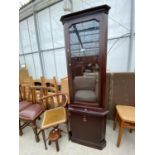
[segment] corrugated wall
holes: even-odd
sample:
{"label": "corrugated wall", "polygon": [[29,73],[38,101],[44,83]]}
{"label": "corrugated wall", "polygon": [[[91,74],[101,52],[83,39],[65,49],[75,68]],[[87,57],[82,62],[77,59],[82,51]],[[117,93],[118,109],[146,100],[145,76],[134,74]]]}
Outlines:
{"label": "corrugated wall", "polygon": [[[20,65],[26,64],[30,74],[34,79],[38,79],[43,74],[46,78],[50,78],[55,75],[59,81],[63,77],[67,76],[66,62],[64,44],[64,35],[62,23],[59,20],[61,16],[70,12],[66,12],[63,10],[64,4],[63,0],[59,2],[44,9],[40,11],[33,11],[33,15],[20,21],[20,48],[19,52],[20,56]],[[134,1],[124,0],[77,0],[73,0],[72,7],[72,12],[77,11],[88,8],[100,5],[107,4],[111,6],[111,9],[109,14],[108,35],[108,43],[107,66],[107,70],[111,72],[123,72],[134,71],[134,42],[132,45],[130,41],[134,39],[134,24],[132,19],[134,15],[132,6]],[[41,0],[40,3],[44,3]],[[35,6],[32,8],[35,10]],[[39,6],[37,3],[37,8]],[[22,15],[24,14],[22,11]]]}

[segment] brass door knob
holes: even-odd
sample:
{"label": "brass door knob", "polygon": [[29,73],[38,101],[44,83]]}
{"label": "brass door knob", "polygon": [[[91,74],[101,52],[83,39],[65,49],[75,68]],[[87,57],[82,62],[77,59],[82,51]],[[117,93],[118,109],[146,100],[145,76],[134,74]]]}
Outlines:
{"label": "brass door knob", "polygon": [[70,66],[71,66],[71,64],[67,64]]}
{"label": "brass door knob", "polygon": [[83,120],[82,118],[83,122],[87,122],[87,120],[86,116],[83,116]]}

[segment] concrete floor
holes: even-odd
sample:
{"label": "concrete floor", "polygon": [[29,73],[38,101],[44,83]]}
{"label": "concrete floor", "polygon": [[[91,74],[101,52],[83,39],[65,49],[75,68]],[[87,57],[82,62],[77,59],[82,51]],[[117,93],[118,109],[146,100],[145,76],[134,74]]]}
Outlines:
{"label": "concrete floor", "polygon": [[[19,155],[86,155],[134,155],[135,153],[135,132],[129,133],[130,132],[126,129],[124,129],[122,140],[119,148],[116,147],[117,138],[118,134],[118,125],[115,131],[113,131],[112,127],[113,121],[109,121],[111,120],[107,121],[106,134],[106,139],[107,143],[106,147],[102,150],[99,150],[88,147],[75,143],[68,141],[68,137],[67,134],[63,133],[61,139],[59,140],[59,144],[60,150],[58,153],[56,150],[55,143],[53,143],[50,145],[48,145],[48,150],[46,150],[45,151],[41,133],[39,136],[40,136],[40,142],[38,143],[35,142],[34,135],[32,128],[28,127],[27,127],[22,131],[24,132],[23,136],[20,136],[19,139]],[[50,130],[48,130],[47,129],[46,134],[47,136]],[[65,125],[63,125],[60,127],[65,129]],[[36,122],[39,124],[41,121]]]}

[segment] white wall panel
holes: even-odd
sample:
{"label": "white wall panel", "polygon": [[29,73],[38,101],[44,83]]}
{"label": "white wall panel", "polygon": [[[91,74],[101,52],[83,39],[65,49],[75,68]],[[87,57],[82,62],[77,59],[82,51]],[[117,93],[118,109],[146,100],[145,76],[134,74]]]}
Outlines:
{"label": "white wall panel", "polygon": [[53,38],[54,48],[63,47],[64,47],[64,35],[63,26],[60,20],[60,18],[63,14],[64,16],[63,6],[63,2],[59,2],[61,3],[58,3],[50,7],[50,14],[51,20],[52,32]]}
{"label": "white wall panel", "polygon": [[124,1],[120,0],[106,0],[106,2],[110,7],[111,5],[111,8],[109,12],[109,17],[108,34],[109,37],[108,38],[119,36],[126,33],[130,33],[130,24],[131,8],[131,1],[129,0],[122,0]]}
{"label": "white wall panel", "polygon": [[35,53],[36,54],[33,54],[34,64],[35,66],[36,76],[37,80],[38,78],[39,80],[42,75],[41,69],[41,65],[39,55],[39,53]]}
{"label": "white wall panel", "polygon": [[108,42],[108,49],[109,53],[107,55],[107,70],[111,72],[126,72],[127,70],[128,57],[129,43],[129,38],[123,38],[119,40],[113,47],[109,52],[109,50],[113,44],[116,40],[112,40]]}
{"label": "white wall panel", "polygon": [[26,65],[26,66],[28,69],[30,75],[35,79],[36,79],[35,69],[33,61],[32,54],[28,55],[25,55]]}
{"label": "white wall panel", "polygon": [[22,44],[23,51],[24,53],[28,53],[31,52],[31,48],[30,44],[29,35],[28,31],[27,20],[25,20],[21,22],[20,25],[20,33]]}
{"label": "white wall panel", "polygon": [[57,74],[57,79],[59,82],[62,78],[67,76],[67,68],[66,64],[67,66],[66,62],[66,58],[65,49],[58,49],[60,50],[56,50],[55,53],[56,66]]}
{"label": "white wall panel", "polygon": [[55,59],[54,52],[52,51],[48,51],[50,52],[44,52],[43,55],[44,62],[45,70],[46,75],[44,76],[48,79],[50,79],[54,76],[56,76],[56,72]]}
{"label": "white wall panel", "polygon": [[[83,0],[73,0],[73,10],[76,11],[82,10],[84,9],[93,7],[106,4],[110,6],[111,8],[109,12],[108,25],[108,38],[116,38],[124,35],[130,33],[131,7],[131,1],[129,0]],[[113,47],[108,55],[107,60],[107,69],[111,71],[121,72],[122,71],[127,71],[128,58],[129,46],[129,38],[119,40],[114,47]],[[134,49],[133,52],[131,65],[132,71],[134,67]],[[112,47],[110,46],[117,40],[112,40],[108,41],[108,48]]]}
{"label": "white wall panel", "polygon": [[19,54],[23,54],[22,51],[21,40],[19,35]]}
{"label": "white wall panel", "polygon": [[[94,0],[73,0],[73,7],[74,11],[77,11],[93,7],[106,4],[110,6],[111,8],[109,12],[109,17],[108,34],[108,38],[116,37],[126,33],[129,33],[130,31],[130,24],[131,6],[131,1],[129,0]],[[124,27],[120,26],[123,25]]]}
{"label": "white wall panel", "polygon": [[[116,38],[125,34],[130,33],[131,4],[131,0],[73,0],[73,12],[88,8],[106,4],[112,7],[109,12],[108,25],[108,38]],[[64,47],[64,36],[63,25],[60,21],[60,17],[66,13],[63,9],[63,1],[51,6],[48,8],[37,13],[37,24],[39,36],[39,41],[41,50],[51,49],[55,48]],[[45,50],[42,54],[44,62],[45,72],[45,77],[50,79],[53,76],[57,76],[58,80],[62,78],[67,75],[66,63],[66,59],[64,49],[55,50],[46,52]],[[129,37],[127,38],[123,38],[118,41],[113,47],[109,53],[107,57],[107,69],[113,72],[120,72],[127,71],[128,60],[129,50]],[[35,52],[33,51],[38,51],[35,29],[33,16],[28,18],[20,23],[20,44],[19,51],[22,55],[22,48],[24,53]],[[34,59],[32,59],[32,55],[25,55],[26,60],[26,64],[28,68],[30,74],[35,78],[39,78],[41,75],[41,67],[40,58],[37,52],[36,54],[32,54]],[[131,55],[131,59],[130,70],[134,71],[135,67],[135,63],[134,56],[135,58],[134,47],[133,43],[133,51]],[[108,50],[116,40],[116,39],[108,41]],[[24,64],[24,57],[20,55],[20,64]]]}
{"label": "white wall panel", "polygon": [[33,52],[38,50],[37,42],[36,37],[35,27],[34,24],[34,20],[33,16],[30,17],[26,20],[28,20],[28,24],[29,32],[30,40],[32,51]]}
{"label": "white wall panel", "polygon": [[83,10],[83,5],[82,0],[75,0],[71,1],[73,2],[73,12],[80,11],[78,10]]}
{"label": "white wall panel", "polygon": [[53,48],[52,39],[51,29],[50,25],[49,14],[49,8],[48,8],[44,10],[39,12],[37,15],[38,26],[39,32],[39,36],[40,46],[42,50],[49,49]]}
{"label": "white wall panel", "polygon": [[19,56],[20,65],[23,66],[21,65],[25,65],[25,63],[24,56]]}
{"label": "white wall panel", "polygon": [[135,49],[135,38],[133,38],[133,47],[132,51],[133,49],[131,57],[131,62],[130,71],[135,71],[135,51],[134,53]]}

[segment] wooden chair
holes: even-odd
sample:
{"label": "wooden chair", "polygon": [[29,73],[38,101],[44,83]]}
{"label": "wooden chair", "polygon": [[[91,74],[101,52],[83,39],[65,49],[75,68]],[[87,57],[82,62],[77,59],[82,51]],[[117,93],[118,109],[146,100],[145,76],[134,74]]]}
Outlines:
{"label": "wooden chair", "polygon": [[[41,104],[43,103],[37,102],[36,95],[36,89],[38,90],[39,88],[40,92],[40,98],[43,97],[44,87],[32,86],[30,88],[31,91],[30,91],[32,95],[32,103],[28,106],[22,109],[19,113],[19,127],[20,135],[24,134],[23,133],[22,129],[23,129],[27,126],[31,126],[34,132],[35,136],[36,143],[37,142],[39,142],[39,133],[37,132],[37,128],[36,121],[44,111],[45,110],[43,105]],[[23,122],[23,124],[20,123]]]}
{"label": "wooden chair", "polygon": [[30,77],[26,79],[21,82],[20,80],[21,97],[23,100],[32,101],[32,96],[30,90],[31,92],[30,87],[33,86],[34,86],[34,81],[32,77],[33,76],[28,76]]}
{"label": "wooden chair", "polygon": [[[63,123],[66,123],[67,127],[67,133],[68,131],[68,126],[66,111],[65,107],[68,102],[68,96],[66,94],[60,93],[54,93],[56,94],[51,94],[47,96],[46,96],[41,99],[43,104],[47,107],[47,104],[49,104],[49,100],[50,102],[50,109],[48,105],[48,107],[49,110],[46,110],[44,113],[43,120],[41,126],[41,130],[45,147],[45,149],[47,149],[45,133],[44,129],[45,130],[52,127],[53,128],[55,129],[53,130],[61,130],[57,128],[59,127],[58,126]],[[44,104],[45,102],[46,104],[46,105]],[[51,143],[50,141],[49,143]]]}
{"label": "wooden chair", "polygon": [[[19,85],[19,112],[26,108],[32,104],[32,100],[31,102],[29,98],[30,98],[30,96],[28,93],[28,98],[26,98],[25,92],[26,94],[25,88],[26,90],[25,86],[23,86]],[[30,92],[31,91],[27,92],[30,93]]]}
{"label": "wooden chair", "polygon": [[19,77],[20,85],[25,79],[29,79],[30,76],[27,68],[25,67],[24,67],[20,69],[19,72]]}
{"label": "wooden chair", "polygon": [[113,128],[115,131],[117,121],[121,122],[119,124],[119,132],[117,142],[117,147],[119,147],[121,140],[123,132],[124,127],[125,128],[129,128],[131,133],[132,131],[135,127],[135,107],[131,106],[121,105],[116,105],[115,117],[114,121]]}

